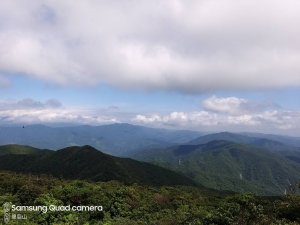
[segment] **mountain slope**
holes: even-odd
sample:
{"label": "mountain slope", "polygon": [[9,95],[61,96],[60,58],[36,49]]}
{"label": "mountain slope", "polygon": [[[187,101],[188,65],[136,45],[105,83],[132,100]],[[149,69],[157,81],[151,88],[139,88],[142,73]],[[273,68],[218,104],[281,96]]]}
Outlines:
{"label": "mountain slope", "polygon": [[249,133],[245,132],[240,134],[251,137],[260,138],[276,141],[287,145],[297,147],[299,148],[300,146],[300,137],[285,136],[279,135],[270,134],[256,133]]}
{"label": "mountain slope", "polygon": [[187,143],[193,145],[205,144],[211,141],[219,140],[223,140],[244,144],[248,144],[261,148],[267,149],[273,151],[299,151],[300,153],[300,148],[292,145],[294,144],[292,142],[290,145],[287,143],[282,143],[279,141],[262,137],[257,136],[257,137],[227,132],[222,132],[218,133],[210,134],[202,136],[201,136]]}
{"label": "mountain slope", "polygon": [[187,143],[190,144],[195,145],[204,144],[205,144],[212,141],[219,140],[224,140],[234,142],[243,143],[247,143],[251,142],[255,140],[255,138],[246,136],[240,134],[227,132],[221,132],[219,133],[215,133],[202,136],[201,136]]}
{"label": "mountain slope", "polygon": [[258,194],[271,195],[283,194],[285,190],[289,188],[289,183],[294,184],[300,180],[300,163],[295,162],[277,153],[245,144],[240,144],[227,141],[212,141],[205,144],[195,145],[181,145],[159,150],[154,150],[135,155],[135,158],[158,164],[175,171],[181,172],[194,180],[207,187],[222,190],[227,190],[243,192],[248,191],[254,192]]}
{"label": "mountain slope", "polygon": [[164,147],[187,142],[199,136],[200,132],[188,131],[178,131],[163,129],[157,129],[127,124],[110,124],[112,125],[92,126],[57,127],[49,127],[41,125],[37,125],[14,127],[0,127],[0,145],[13,144],[29,145],[38,148],[55,150],[71,146],[75,146],[90,145],[107,153],[119,156],[126,156],[129,152],[150,147]]}
{"label": "mountain slope", "polygon": [[15,154],[22,154],[20,155],[27,154],[33,154],[38,152],[42,150],[35,148],[34,148],[30,146],[16,145],[2,145],[4,146],[0,146],[0,155]]}
{"label": "mountain slope", "polygon": [[[70,147],[56,151],[40,151],[33,154],[10,154],[0,155],[0,170],[5,170],[28,173],[49,174],[58,177],[73,179],[84,179],[96,181],[103,181],[116,180],[128,183],[135,183],[157,185],[193,185],[196,183],[183,176],[163,168],[143,162],[139,162],[135,160],[115,157],[105,154],[97,150],[90,146],[84,146],[82,147]],[[21,146],[19,152],[23,151]]]}

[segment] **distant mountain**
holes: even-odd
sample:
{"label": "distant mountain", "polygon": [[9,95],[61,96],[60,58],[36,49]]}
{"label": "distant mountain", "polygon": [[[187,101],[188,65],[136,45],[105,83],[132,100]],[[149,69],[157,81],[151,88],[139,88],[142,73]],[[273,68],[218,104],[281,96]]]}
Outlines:
{"label": "distant mountain", "polygon": [[[299,152],[291,152],[290,158],[283,155],[278,152],[273,152],[265,149],[259,148],[249,144],[240,143],[224,140],[215,140],[205,143],[212,135],[204,137],[201,141],[205,144],[195,144],[179,145],[163,149],[155,149],[136,154],[134,158],[154,163],[184,174],[199,183],[207,187],[222,190],[228,190],[242,192],[248,191],[264,195],[275,195],[282,194],[291,187],[290,184],[294,184],[300,180],[300,156]],[[237,140],[245,142],[244,137],[227,134],[216,134],[215,137],[219,137]]]}
{"label": "distant mountain", "polygon": [[283,139],[276,140],[270,139],[265,138],[268,136],[251,136],[233,133],[227,132],[222,132],[218,133],[210,134],[202,136],[201,136],[187,143],[193,145],[205,144],[211,141],[219,140],[223,140],[244,144],[248,144],[261,148],[267,149],[271,151],[299,151],[300,153],[300,147],[296,147],[293,143],[289,143],[287,140],[283,143],[279,141]]}
{"label": "distant mountain", "polygon": [[251,137],[260,138],[276,141],[282,143],[286,145],[297,147],[299,148],[300,146],[300,137],[285,136],[279,135],[270,134],[256,133],[250,133],[244,132],[246,133],[241,133],[242,135]]}
{"label": "distant mountain", "polygon": [[192,131],[159,129],[149,128],[141,126],[137,126],[128,124],[110,124],[112,125],[94,126],[87,126],[59,127],[50,127],[41,125],[37,125],[14,127],[0,127],[0,145],[13,144],[27,145],[39,148],[55,150],[70,146],[75,146],[90,145],[107,153],[119,156],[126,156],[129,152],[151,147],[164,147],[187,142],[201,135],[201,133]]}
{"label": "distant mountain", "polygon": [[[70,147],[55,151],[39,150],[25,146],[5,146],[0,148],[0,161],[0,170],[5,170],[25,173],[44,174],[49,174],[58,177],[70,179],[82,179],[96,181],[102,181],[117,180],[126,183],[135,183],[151,185],[195,185],[195,182],[181,175],[163,168],[150,164],[130,159],[116,157],[105,154],[97,150],[90,146],[76,147]],[[9,150],[12,153],[8,154]]]}
{"label": "distant mountain", "polygon": [[195,139],[188,142],[190,144],[194,145],[205,144],[212,141],[217,140],[223,140],[235,142],[244,143],[250,142],[256,139],[254,138],[235,133],[225,132],[221,132],[219,133],[215,133],[201,136]]}

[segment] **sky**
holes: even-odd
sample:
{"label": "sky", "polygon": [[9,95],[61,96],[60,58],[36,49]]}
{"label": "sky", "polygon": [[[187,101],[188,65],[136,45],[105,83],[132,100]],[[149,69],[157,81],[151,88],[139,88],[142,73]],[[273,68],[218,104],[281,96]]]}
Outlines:
{"label": "sky", "polygon": [[131,0],[126,1],[82,0],[75,1],[43,0],[2,0],[0,10],[0,125],[41,124],[83,124],[96,125],[122,122],[153,127],[207,131],[220,131],[273,133],[300,136],[300,11],[300,0],[192,0],[188,1],[172,0],[159,1]]}

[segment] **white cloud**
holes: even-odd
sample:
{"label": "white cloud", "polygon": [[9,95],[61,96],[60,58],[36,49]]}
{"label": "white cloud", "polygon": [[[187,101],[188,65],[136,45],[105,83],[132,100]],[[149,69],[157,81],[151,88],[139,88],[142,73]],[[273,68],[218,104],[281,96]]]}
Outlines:
{"label": "white cloud", "polygon": [[55,108],[61,108],[62,106],[62,105],[58,100],[54,99],[50,99],[44,102],[33,100],[35,99],[28,98],[24,98],[26,99],[16,100],[0,100],[0,111],[8,110],[23,109],[36,109]]}
{"label": "white cloud", "polygon": [[155,1],[138,0],[132,1],[78,1],[38,0],[18,1],[2,0],[0,12],[0,71],[6,71],[10,73],[17,73],[62,85],[95,85],[101,83],[106,83],[116,86],[149,89],[175,90],[182,92],[202,92],[207,90],[248,89],[300,86],[300,30],[300,2],[296,0],[251,0],[237,1],[233,0]]}
{"label": "white cloud", "polygon": [[235,97],[220,97],[212,96],[212,97],[205,99],[202,103],[202,107],[207,110],[210,111],[221,113],[225,113],[233,115],[238,115],[250,113],[256,113],[265,111],[270,110],[278,109],[281,107],[280,106],[274,103],[270,102],[257,102]]}
{"label": "white cloud", "polygon": [[[281,108],[273,108],[267,107],[273,104],[267,104],[234,97],[220,98],[213,96],[203,101],[203,108],[196,111],[185,112],[181,111],[170,112],[165,114],[161,113],[137,114],[133,112],[123,112],[122,109],[116,106],[112,106],[105,108],[81,108],[66,106],[54,99],[43,101],[39,101],[32,99],[10,100],[0,100],[0,124],[56,124],[60,123],[67,124],[85,124],[96,125],[120,122],[131,122],[138,124],[156,127],[160,127],[180,129],[190,129],[206,131],[220,131],[224,130],[231,131],[237,131],[278,133],[294,135],[300,135],[299,131],[300,123],[300,111],[285,110]],[[233,110],[229,110],[228,106],[232,106]],[[242,106],[237,104],[241,102]]]}
{"label": "white cloud", "polygon": [[251,115],[249,115],[245,114],[245,115],[232,116],[228,116],[227,121],[228,124],[231,125],[244,125],[249,126],[260,125],[260,122],[256,120],[255,116]]}
{"label": "white cloud", "polygon": [[224,113],[235,114],[239,113],[243,110],[242,108],[242,104],[244,104],[248,102],[244,99],[233,97],[223,98],[219,98],[215,96],[213,96],[203,101],[203,107],[208,110],[218,112]]}
{"label": "white cloud", "polygon": [[193,112],[174,112],[164,115],[158,113],[154,114],[144,115],[140,114],[135,116],[132,121],[139,124],[143,124],[155,126],[170,127],[174,127],[188,129],[192,129],[208,131],[218,131],[222,130],[237,131],[246,131],[276,133],[283,133],[293,135],[300,135],[298,129],[300,125],[300,111],[289,111],[281,108],[275,104],[269,103],[261,103],[235,97],[220,98],[213,96],[204,100],[202,104],[204,110],[201,110]]}
{"label": "white cloud", "polygon": [[85,109],[85,110],[78,108],[66,107],[62,105],[58,100],[52,99],[42,102],[31,99],[23,99],[18,101],[8,100],[4,101],[0,101],[0,124],[32,124],[41,123],[45,124],[58,123],[88,124],[94,125],[106,123],[114,123],[119,121],[115,117],[108,115],[108,111],[102,110],[93,109]]}
{"label": "white cloud", "polygon": [[198,112],[172,112],[166,115],[160,115],[156,114],[148,115],[141,115],[141,114],[134,116],[136,117],[132,119],[133,122],[145,124],[152,124],[169,126],[173,127],[190,127],[194,128],[199,125],[200,126],[212,126],[217,125],[218,121],[217,120],[217,115],[204,111],[200,111]]}

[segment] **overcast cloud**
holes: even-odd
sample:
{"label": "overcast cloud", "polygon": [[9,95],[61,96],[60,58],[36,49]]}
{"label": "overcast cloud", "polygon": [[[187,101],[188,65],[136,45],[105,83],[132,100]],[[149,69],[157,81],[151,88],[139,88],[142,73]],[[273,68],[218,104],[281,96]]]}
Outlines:
{"label": "overcast cloud", "polygon": [[[278,88],[292,86],[300,86],[300,0],[230,0],[160,1],[156,0],[150,1],[137,0],[125,1],[63,0],[34,0],[20,1],[2,0],[0,10],[0,71],[4,74],[17,74],[34,78],[61,85],[95,85],[104,83],[119,87],[156,90],[174,90],[179,92],[200,93],[209,90],[237,90],[267,88]],[[0,77],[0,87],[9,85],[8,77]]]}

